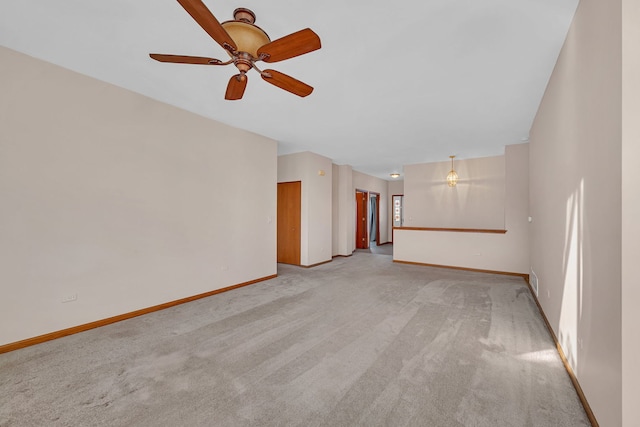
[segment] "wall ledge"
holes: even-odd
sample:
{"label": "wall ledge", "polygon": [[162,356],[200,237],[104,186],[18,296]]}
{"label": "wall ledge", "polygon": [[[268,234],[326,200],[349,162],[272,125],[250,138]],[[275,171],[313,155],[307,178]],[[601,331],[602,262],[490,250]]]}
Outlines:
{"label": "wall ledge", "polygon": [[484,229],[462,228],[444,228],[422,227],[393,227],[393,230],[422,231],[454,232],[475,233],[503,234],[507,233],[507,229]]}

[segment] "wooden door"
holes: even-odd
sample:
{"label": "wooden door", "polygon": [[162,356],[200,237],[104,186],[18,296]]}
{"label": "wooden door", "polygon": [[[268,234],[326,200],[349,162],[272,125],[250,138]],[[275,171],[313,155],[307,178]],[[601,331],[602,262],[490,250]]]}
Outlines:
{"label": "wooden door", "polygon": [[277,262],[289,264],[300,265],[301,231],[301,182],[296,182],[278,183],[277,200]]}
{"label": "wooden door", "polygon": [[367,211],[368,197],[367,193],[356,191],[356,249],[368,249],[367,232]]}

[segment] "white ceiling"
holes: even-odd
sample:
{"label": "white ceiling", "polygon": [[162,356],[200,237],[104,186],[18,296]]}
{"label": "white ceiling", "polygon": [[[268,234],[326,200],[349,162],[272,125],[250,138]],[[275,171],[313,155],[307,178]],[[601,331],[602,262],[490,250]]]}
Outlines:
{"label": "white ceiling", "polygon": [[264,67],[279,70],[315,87],[313,94],[302,99],[265,82],[252,70],[243,100],[224,101],[225,87],[236,68],[160,63],[148,58],[149,52],[226,58],[226,52],[213,41],[175,0],[10,0],[0,2],[0,41],[1,45],[196,113],[279,141],[279,155],[308,150],[331,158],[337,164],[350,164],[356,170],[385,179],[406,164],[448,160],[449,155],[467,158],[502,154],[505,145],[527,141],[528,133],[579,0],[331,0],[315,1],[269,0],[203,0],[220,22],[232,19],[232,11],[239,6],[255,11],[257,23],[273,40],[309,26],[321,37],[322,50]]}

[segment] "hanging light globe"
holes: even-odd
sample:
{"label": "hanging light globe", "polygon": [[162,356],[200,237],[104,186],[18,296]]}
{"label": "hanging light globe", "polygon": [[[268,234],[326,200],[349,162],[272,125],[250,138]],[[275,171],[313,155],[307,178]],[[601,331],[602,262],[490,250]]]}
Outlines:
{"label": "hanging light globe", "polygon": [[454,169],[453,162],[453,160],[455,156],[449,156],[451,159],[451,169],[446,178],[447,183],[449,187],[455,187],[457,184],[459,178],[458,175]]}

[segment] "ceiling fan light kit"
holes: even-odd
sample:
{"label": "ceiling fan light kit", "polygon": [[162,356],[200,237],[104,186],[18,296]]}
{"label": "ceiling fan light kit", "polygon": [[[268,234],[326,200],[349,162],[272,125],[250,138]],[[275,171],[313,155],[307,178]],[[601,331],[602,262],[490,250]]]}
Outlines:
{"label": "ceiling fan light kit", "polygon": [[221,66],[234,64],[239,72],[229,80],[225,96],[228,101],[242,99],[248,80],[246,73],[252,69],[256,70],[264,80],[282,89],[302,97],[308,96],[314,88],[283,73],[272,70],[260,70],[255,63],[261,61],[269,63],[281,61],[305,54],[321,48],[321,43],[318,35],[308,28],[288,35],[272,42],[267,33],[254,24],[257,16],[250,10],[245,8],[237,8],[234,12],[234,20],[220,23],[201,0],[176,0],[207,33],[230,55],[231,59],[226,61],[213,58],[160,54],[150,54],[151,58],[161,62]]}

